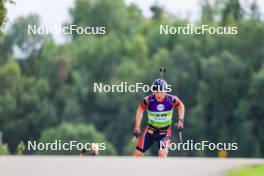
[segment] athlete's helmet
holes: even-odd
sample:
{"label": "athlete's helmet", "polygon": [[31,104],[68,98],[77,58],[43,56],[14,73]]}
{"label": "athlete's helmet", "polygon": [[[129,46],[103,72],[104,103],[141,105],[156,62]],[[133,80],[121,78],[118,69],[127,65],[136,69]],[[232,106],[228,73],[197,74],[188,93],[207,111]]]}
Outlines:
{"label": "athlete's helmet", "polygon": [[164,91],[166,89],[167,83],[165,80],[161,79],[157,79],[153,82],[152,87],[154,91],[160,90],[158,91]]}

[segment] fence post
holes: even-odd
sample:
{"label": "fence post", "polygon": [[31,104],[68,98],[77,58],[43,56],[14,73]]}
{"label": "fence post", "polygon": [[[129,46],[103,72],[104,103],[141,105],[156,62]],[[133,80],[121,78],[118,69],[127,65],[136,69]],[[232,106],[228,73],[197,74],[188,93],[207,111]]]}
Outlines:
{"label": "fence post", "polygon": [[0,132],[0,147],[2,145],[3,141],[3,134],[1,130]]}

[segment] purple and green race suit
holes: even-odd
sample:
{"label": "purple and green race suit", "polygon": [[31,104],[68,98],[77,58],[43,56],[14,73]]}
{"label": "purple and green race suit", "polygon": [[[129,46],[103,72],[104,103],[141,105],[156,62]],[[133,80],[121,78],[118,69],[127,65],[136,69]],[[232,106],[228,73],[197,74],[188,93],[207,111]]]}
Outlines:
{"label": "purple and green race suit", "polygon": [[167,94],[162,102],[158,102],[156,99],[154,94],[153,94],[147,97],[147,105],[145,109],[147,109],[148,123],[149,124],[153,126],[157,126],[162,127],[171,125],[172,121],[173,112],[173,108],[176,102],[177,102],[177,98],[175,96],[168,94]]}

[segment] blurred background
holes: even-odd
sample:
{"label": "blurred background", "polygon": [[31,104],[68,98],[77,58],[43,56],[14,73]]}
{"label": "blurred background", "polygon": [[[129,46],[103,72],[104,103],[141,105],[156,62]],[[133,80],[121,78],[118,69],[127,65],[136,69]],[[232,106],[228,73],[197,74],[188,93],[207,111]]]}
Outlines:
{"label": "blurred background", "polygon": [[[0,154],[20,154],[22,149],[25,154],[72,154],[79,155],[78,151],[46,151],[36,152],[24,150],[24,145],[30,140],[36,140],[40,142],[54,141],[55,139],[100,142],[107,142],[107,149],[102,155],[130,155],[135,148],[131,142],[135,112],[146,93],[94,93],[92,88],[94,82],[101,82],[107,84],[118,83],[125,81],[131,83],[140,82],[151,84],[153,80],[159,77],[159,69],[162,65],[167,70],[165,78],[173,87],[173,94],[177,95],[184,103],[186,108],[184,139],[191,139],[197,142],[204,140],[215,142],[238,142],[238,151],[227,152],[229,157],[264,157],[264,151],[264,66],[264,35],[263,0],[231,0],[221,1],[217,0],[169,1],[164,1],[82,0],[60,2],[50,1],[46,5],[37,1],[22,1],[0,0],[0,23],[2,27],[0,41],[0,139],[1,145]],[[27,25],[51,25],[56,22],[63,25],[76,24],[82,26],[107,26],[107,35],[79,35],[75,34],[71,36],[27,35]],[[211,26],[238,26],[238,35],[159,35],[159,24],[169,24],[173,26],[186,26],[189,22],[198,25],[207,24]],[[201,156],[214,157],[218,156],[218,151],[171,151],[169,156]],[[178,132],[174,129],[172,141],[177,141]],[[156,155],[155,146],[147,155]],[[42,7],[47,10],[38,11],[32,7]],[[46,14],[43,22],[41,14]],[[175,112],[174,121],[178,118]],[[144,120],[146,124],[146,115]]]}

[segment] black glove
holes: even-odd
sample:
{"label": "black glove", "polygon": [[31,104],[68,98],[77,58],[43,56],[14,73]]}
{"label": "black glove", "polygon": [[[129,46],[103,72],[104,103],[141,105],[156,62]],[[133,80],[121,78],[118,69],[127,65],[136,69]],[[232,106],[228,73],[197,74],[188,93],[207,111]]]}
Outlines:
{"label": "black glove", "polygon": [[140,135],[142,133],[138,130],[134,130],[133,133],[133,134],[137,139]]}

